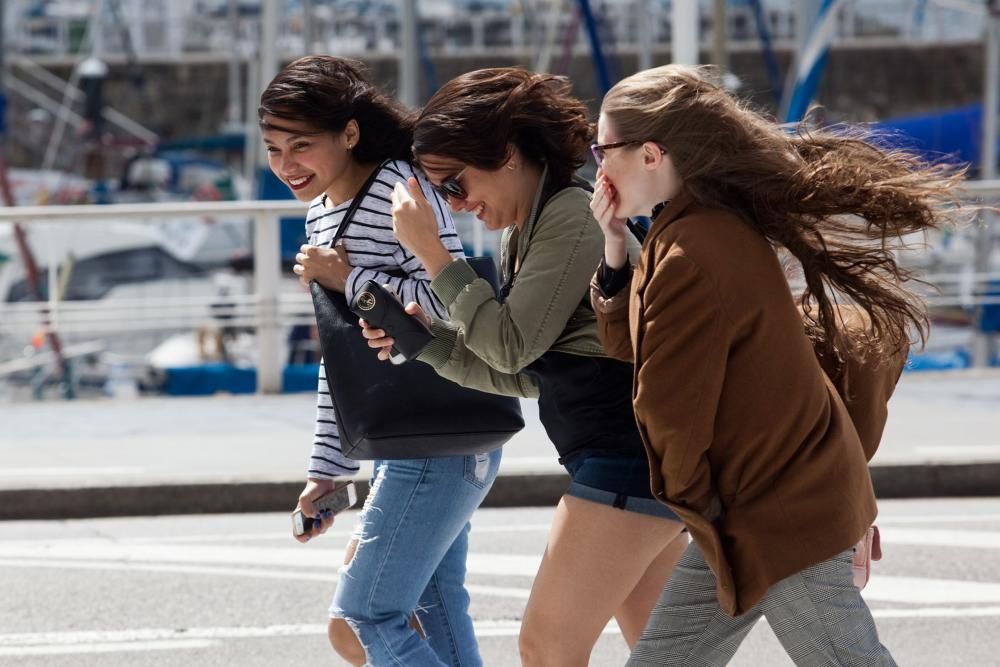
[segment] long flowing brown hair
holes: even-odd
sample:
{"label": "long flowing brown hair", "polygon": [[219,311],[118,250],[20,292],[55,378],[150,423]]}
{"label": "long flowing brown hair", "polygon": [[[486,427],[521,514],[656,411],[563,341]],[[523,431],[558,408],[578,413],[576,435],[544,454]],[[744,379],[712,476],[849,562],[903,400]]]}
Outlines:
{"label": "long flowing brown hair", "polygon": [[[689,194],[702,205],[731,210],[752,226],[773,245],[783,247],[800,262],[805,285],[800,301],[808,334],[818,340],[820,355],[834,361],[859,343],[867,349],[895,350],[909,342],[911,328],[925,341],[928,325],[925,303],[905,284],[915,276],[897,264],[894,254],[907,234],[933,229],[956,218],[954,186],[964,178],[964,168],[930,163],[904,150],[880,147],[876,138],[857,128],[806,129],[805,124],[792,132],[753,110],[710,81],[711,70],[672,65],[643,71],[618,83],[604,98],[602,109],[622,140],[654,141],[668,152]],[[845,299],[863,308],[870,322],[868,330],[851,338],[838,323],[837,305]]]}

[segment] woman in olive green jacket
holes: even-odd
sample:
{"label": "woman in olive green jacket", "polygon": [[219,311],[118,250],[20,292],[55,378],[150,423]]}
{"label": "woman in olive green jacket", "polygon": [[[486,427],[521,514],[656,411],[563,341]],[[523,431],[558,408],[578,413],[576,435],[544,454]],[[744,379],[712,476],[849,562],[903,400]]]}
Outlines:
{"label": "woman in olive green jacket", "polygon": [[[613,357],[635,361],[633,407],[651,461],[654,492],[685,521],[693,537],[632,655],[630,665],[725,665],[762,614],[797,665],[894,666],[852,577],[852,549],[874,521],[877,506],[867,465],[884,425],[887,401],[905,359],[910,329],[925,325],[924,310],[903,284],[908,275],[895,264],[893,239],[938,225],[957,174],[944,167],[928,167],[911,155],[884,151],[844,132],[789,133],[745,108],[695,69],[672,66],[641,72],[617,84],[604,99],[595,150],[600,166],[592,208],[606,235],[606,263],[594,281],[593,298],[606,348]],[[656,215],[637,264],[630,269],[622,246],[623,218],[651,211]],[[777,253],[780,246],[800,263],[806,287],[796,303]],[[610,274],[625,274],[620,294],[604,288]],[[846,294],[854,304],[848,324],[836,305]]]}
{"label": "woman in olive green jacket", "polygon": [[[455,211],[471,211],[489,229],[502,230],[501,269],[504,285],[499,295],[463,261],[452,261],[441,244],[431,206],[413,183],[394,192],[394,217],[397,239],[421,261],[433,278],[431,288],[449,313],[450,323],[432,322],[435,339],[419,357],[464,386],[539,399],[540,418],[571,477],[570,487],[557,507],[546,550],[525,610],[520,639],[521,658],[526,665],[587,665],[592,648],[613,615],[630,646],[637,640],[661,587],[687,541],[677,517],[650,494],[648,465],[631,407],[632,365],[607,358],[601,346],[588,296],[589,280],[602,249],[602,234],[589,209],[590,187],[574,180],[573,172],[584,162],[592,132],[583,105],[567,95],[567,82],[514,68],[471,72],[448,83],[427,103],[415,125],[414,153],[422,169]],[[367,330],[373,346],[391,345],[380,330]]]}

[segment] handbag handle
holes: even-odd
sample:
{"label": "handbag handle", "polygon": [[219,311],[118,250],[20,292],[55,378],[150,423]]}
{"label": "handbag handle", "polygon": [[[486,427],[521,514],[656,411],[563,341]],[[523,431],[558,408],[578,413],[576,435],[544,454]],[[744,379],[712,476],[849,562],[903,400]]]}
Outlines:
{"label": "handbag handle", "polygon": [[333,248],[342,237],[357,211],[362,201],[370,188],[383,168],[390,160],[385,160],[374,169],[363,184],[354,197],[338,228],[328,246]]}

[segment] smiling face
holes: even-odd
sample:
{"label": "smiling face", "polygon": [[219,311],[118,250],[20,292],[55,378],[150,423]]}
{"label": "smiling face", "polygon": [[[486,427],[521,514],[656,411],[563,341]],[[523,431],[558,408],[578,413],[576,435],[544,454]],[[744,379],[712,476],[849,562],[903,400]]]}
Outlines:
{"label": "smiling face", "polygon": [[[449,181],[458,185],[464,193],[464,198],[453,194],[457,189],[450,185],[445,188],[451,191],[446,199],[451,209],[456,212],[471,211],[489,230],[499,230],[522,223],[530,208],[538,181],[538,172],[523,164],[512,169],[507,166],[518,163],[511,162],[494,170],[482,170],[451,158],[431,154],[420,156],[420,166],[436,189]],[[446,194],[439,189],[439,194]]]}
{"label": "smiling face", "polygon": [[[605,153],[601,171],[613,187],[615,194],[615,216],[621,218],[650,215],[652,208],[660,203],[671,199],[680,192],[683,182],[669,154],[654,142],[648,141],[609,149]],[[617,143],[622,140],[610,118],[602,112],[599,119],[596,143],[602,145]]]}
{"label": "smiling face", "polygon": [[262,119],[264,126],[262,134],[266,149],[269,167],[276,176],[291,189],[292,193],[299,201],[308,202],[329,191],[334,184],[348,173],[353,160],[348,147],[354,141],[347,129],[339,133],[327,132],[315,133],[315,128],[301,121],[286,120],[266,115]]}

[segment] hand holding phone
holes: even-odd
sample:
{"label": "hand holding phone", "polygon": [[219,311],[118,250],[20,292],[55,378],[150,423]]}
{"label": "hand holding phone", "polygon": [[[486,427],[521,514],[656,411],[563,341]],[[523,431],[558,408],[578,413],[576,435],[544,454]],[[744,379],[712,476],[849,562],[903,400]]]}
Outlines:
{"label": "hand holding phone", "polygon": [[351,311],[367,322],[371,327],[381,329],[394,340],[390,360],[397,364],[416,357],[425,346],[433,339],[433,335],[425,324],[417,318],[407,313],[403,304],[393,292],[374,281],[369,280],[364,283],[357,292],[351,306]]}
{"label": "hand holding phone", "polygon": [[[313,506],[316,512],[321,513],[329,511],[335,514],[350,508],[357,502],[357,495],[353,482],[340,482],[335,485],[334,490],[313,501]],[[306,515],[298,508],[292,514],[293,535],[297,536],[306,535],[312,532],[316,519]]]}

